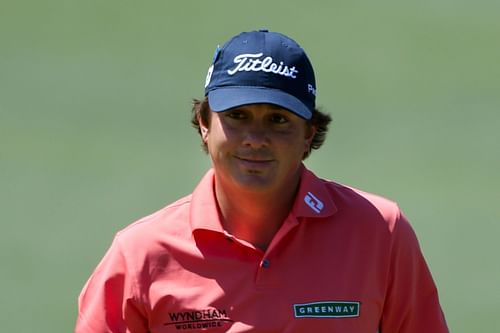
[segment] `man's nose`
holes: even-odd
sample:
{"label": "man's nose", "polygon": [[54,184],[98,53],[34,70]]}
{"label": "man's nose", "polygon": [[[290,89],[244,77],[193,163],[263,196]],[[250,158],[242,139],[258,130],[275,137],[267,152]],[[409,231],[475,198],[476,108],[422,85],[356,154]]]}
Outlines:
{"label": "man's nose", "polygon": [[243,143],[245,146],[249,146],[253,148],[258,148],[269,145],[269,134],[267,129],[259,121],[254,123],[250,124],[244,129],[243,138]]}

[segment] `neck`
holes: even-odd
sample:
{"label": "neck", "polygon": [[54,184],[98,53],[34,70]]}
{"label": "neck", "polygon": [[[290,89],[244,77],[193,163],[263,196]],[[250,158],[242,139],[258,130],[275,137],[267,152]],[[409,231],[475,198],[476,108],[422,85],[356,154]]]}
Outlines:
{"label": "neck", "polygon": [[216,181],[215,188],[215,192],[222,217],[222,222],[224,229],[236,237],[252,244],[261,250],[265,251],[288,215],[293,205],[297,189],[301,178],[297,177],[294,184],[289,183],[282,189],[268,192],[232,190],[230,188],[223,186]]}

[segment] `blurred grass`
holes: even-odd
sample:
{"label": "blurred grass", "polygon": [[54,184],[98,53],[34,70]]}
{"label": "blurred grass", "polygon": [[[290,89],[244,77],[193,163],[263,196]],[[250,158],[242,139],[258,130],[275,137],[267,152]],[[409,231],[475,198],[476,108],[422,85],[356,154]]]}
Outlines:
{"label": "blurred grass", "polygon": [[291,35],[306,49],[316,69],[318,85],[318,104],[333,115],[334,122],[326,145],[305,162],[319,175],[384,195],[398,201],[414,225],[440,291],[443,306],[452,332],[498,331],[500,302],[499,224],[500,150],[500,47],[498,43],[500,3],[489,1],[317,1],[313,2],[285,1],[243,3],[178,1],[5,1],[0,2],[0,197],[1,221],[0,246],[2,298],[0,320],[5,332],[15,330],[45,332],[71,331],[76,317],[76,296],[118,229],[191,191],[210,163],[199,147],[199,139],[189,124],[190,99],[202,96],[205,75],[214,47],[240,31],[265,27]]}

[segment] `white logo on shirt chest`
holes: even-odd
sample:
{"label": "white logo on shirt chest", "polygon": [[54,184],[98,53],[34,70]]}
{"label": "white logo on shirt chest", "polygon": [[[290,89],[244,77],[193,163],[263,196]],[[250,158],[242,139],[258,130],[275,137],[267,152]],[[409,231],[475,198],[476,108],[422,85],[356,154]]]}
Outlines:
{"label": "white logo on shirt chest", "polygon": [[310,192],[308,192],[304,198],[304,202],[313,210],[317,213],[320,213],[321,211],[324,207],[324,203],[320,200],[314,195]]}

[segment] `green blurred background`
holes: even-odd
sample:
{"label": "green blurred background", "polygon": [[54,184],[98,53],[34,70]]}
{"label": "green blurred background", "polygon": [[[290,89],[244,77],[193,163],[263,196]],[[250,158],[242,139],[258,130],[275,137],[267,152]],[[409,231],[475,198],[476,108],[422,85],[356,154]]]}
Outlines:
{"label": "green blurred background", "polygon": [[198,136],[189,124],[191,97],[202,97],[205,75],[215,47],[238,32],[264,27],[290,35],[306,49],[317,71],[319,106],[333,115],[334,122],[326,144],[305,163],[319,175],[387,196],[397,201],[411,220],[440,291],[442,305],[452,332],[500,332],[500,324],[500,66],[500,2],[483,0],[367,1],[142,1],[50,0],[44,1],[0,0],[0,298],[1,332],[72,332],[77,310],[77,297],[86,280],[109,245],[116,230],[190,192],[209,165],[208,159],[201,151]]}

